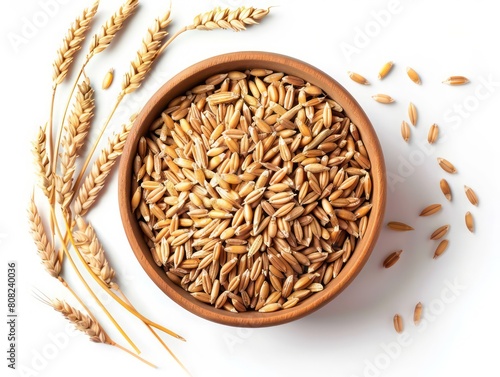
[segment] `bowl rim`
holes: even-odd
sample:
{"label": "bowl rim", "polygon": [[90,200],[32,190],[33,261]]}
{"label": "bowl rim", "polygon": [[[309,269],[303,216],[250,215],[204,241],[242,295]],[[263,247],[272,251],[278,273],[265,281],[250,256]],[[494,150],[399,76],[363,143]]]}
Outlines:
{"label": "bowl rim", "polygon": [[[301,318],[319,309],[331,301],[345,289],[360,272],[372,253],[381,230],[386,204],[386,168],[382,149],[374,128],[364,110],[349,92],[333,78],[321,70],[297,58],[271,52],[257,51],[240,51],[213,56],[190,66],[175,75],[158,89],[150,98],[139,113],[129,134],[119,163],[118,182],[118,201],[121,218],[126,235],[133,252],[140,264],[150,278],[169,298],[188,311],[204,319],[221,324],[239,327],[264,327],[282,324]],[[346,114],[357,127],[370,158],[372,181],[372,204],[377,197],[377,204],[372,207],[365,236],[357,243],[356,250],[363,246],[363,252],[353,253],[337,277],[330,282],[323,291],[314,294],[295,307],[270,313],[261,313],[257,311],[234,313],[218,309],[198,301],[181,288],[170,282],[163,269],[157,266],[153,259],[150,251],[142,237],[142,232],[131,209],[131,172],[139,138],[146,133],[152,121],[158,118],[170,100],[184,93],[213,74],[251,68],[267,68],[300,77],[320,88],[343,107]]]}

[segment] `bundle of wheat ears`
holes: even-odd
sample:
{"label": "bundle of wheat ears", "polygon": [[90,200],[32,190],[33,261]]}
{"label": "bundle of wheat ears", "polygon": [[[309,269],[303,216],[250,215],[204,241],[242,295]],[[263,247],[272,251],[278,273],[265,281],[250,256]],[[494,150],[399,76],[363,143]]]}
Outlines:
{"label": "bundle of wheat ears", "polygon": [[[74,74],[75,78],[66,101],[59,107],[58,87],[65,85],[77,53],[81,50],[99,6],[99,1],[84,9],[71,25],[58,51],[53,66],[53,81],[48,121],[38,131],[33,143],[38,189],[34,188],[28,208],[28,216],[31,234],[45,270],[67,288],[83,310],[77,309],[65,301],[37,293],[38,298],[59,312],[95,342],[115,346],[154,367],[150,362],[138,356],[139,349],[105,307],[80,271],[85,269],[104,291],[134,316],[142,320],[159,342],[183,369],[188,371],[159,336],[158,330],[183,341],[181,336],[142,315],[132,304],[120,289],[115,278],[116,272],[109,263],[97,232],[85,217],[92,208],[123,149],[135,117],[131,114],[130,121],[115,132],[107,142],[100,143],[104,134],[123,98],[132,93],[143,83],[155,62],[168,45],[185,31],[198,30],[230,29],[234,31],[244,30],[247,26],[256,24],[269,13],[269,9],[242,7],[233,10],[218,8],[196,16],[191,24],[180,29],[169,38],[167,30],[171,22],[171,12],[170,8],[149,27],[124,78],[115,102],[95,139],[88,149],[87,155],[81,160],[79,154],[87,140],[96,106],[92,81],[87,75],[85,69],[94,57],[106,49],[136,10],[139,4],[139,0],[127,0],[107,20],[91,38],[87,53],[81,66]],[[65,279],[65,274],[75,273],[85,288],[131,348],[122,346],[113,341],[86,304]],[[46,206],[37,206],[37,200],[46,200]],[[99,156],[93,157],[98,147],[102,148]],[[35,195],[37,191],[41,191],[40,199]],[[70,265],[69,271],[65,267],[66,263]]]}

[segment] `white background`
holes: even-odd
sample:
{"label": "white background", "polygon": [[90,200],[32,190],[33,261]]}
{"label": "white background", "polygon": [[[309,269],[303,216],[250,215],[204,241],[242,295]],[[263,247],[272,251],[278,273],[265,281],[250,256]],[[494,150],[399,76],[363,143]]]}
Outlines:
{"label": "white background", "polygon": [[[259,1],[244,4],[261,7],[276,5],[262,24],[240,33],[228,31],[185,33],[175,41],[157,63],[146,84],[122,104],[106,136],[110,135],[133,112],[138,111],[159,86],[179,71],[200,60],[221,53],[243,50],[273,51],[302,59],[325,71],[351,91],[370,117],[382,144],[390,177],[386,219],[406,222],[416,227],[414,232],[398,233],[384,228],[367,265],[353,283],[333,302],[306,318],[274,328],[242,329],[222,326],[197,317],[174,304],[148,278],[133,255],[124,234],[118,210],[116,174],[112,175],[108,186],[88,218],[95,226],[117,273],[119,285],[143,314],[186,337],[186,344],[162,334],[162,338],[195,376],[296,376],[321,372],[333,376],[416,376],[489,375],[497,368],[497,349],[490,344],[500,336],[497,316],[500,260],[495,238],[499,230],[497,173],[500,82],[499,23],[491,2],[481,1],[309,1]],[[95,376],[132,374],[146,376],[182,376],[186,375],[140,322],[113,303],[104,293],[99,295],[142,351],[141,356],[158,365],[158,370],[148,367],[116,348],[89,342],[86,336],[71,332],[64,318],[33,297],[34,290],[75,303],[66,290],[43,270],[28,232],[26,210],[34,181],[30,142],[48,117],[52,61],[69,24],[90,1],[28,0],[10,3],[0,14],[2,121],[0,128],[1,197],[0,222],[0,351],[0,374],[11,376]],[[91,61],[87,71],[96,89],[97,112],[93,128],[98,130],[120,88],[120,81],[152,20],[168,7],[168,1],[143,0],[137,13],[109,49]],[[17,262],[17,371],[7,369],[7,261]],[[173,21],[171,32],[189,23],[194,15],[217,6],[240,6],[237,0],[185,1],[172,0]],[[442,224],[451,224],[449,249],[438,260],[431,259],[437,242],[428,240],[433,230]],[[407,119],[408,102],[415,103],[420,117],[408,144],[400,136],[400,122]],[[102,1],[92,33],[121,4],[118,0]],[[381,267],[382,260],[390,251],[404,249],[401,260],[388,271]],[[451,87],[440,82],[450,75],[466,75],[471,81],[467,86]],[[459,169],[456,175],[447,174],[437,166],[436,157],[447,157]],[[419,328],[412,324],[413,307],[419,300],[424,304],[425,319]],[[103,75],[113,66],[117,80],[107,92],[99,89]],[[432,146],[427,143],[427,132],[432,122],[440,125],[441,140]],[[423,219],[417,214],[430,203],[442,203],[442,212]],[[395,313],[403,315],[406,333],[402,339],[393,329],[392,318]],[[64,274],[91,306],[92,302],[66,264]],[[463,185],[470,185],[479,196],[479,207],[473,207],[464,196]],[[439,179],[446,178],[452,187],[453,200],[447,203],[439,188]],[[347,78],[348,69],[364,75],[373,84],[363,87]],[[384,81],[377,80],[378,69],[388,60],[396,62],[393,70]],[[101,312],[95,311],[116,342],[128,346]],[[464,212],[471,211],[475,218],[477,231],[471,235],[464,225]],[[416,85],[405,75],[406,66],[412,66],[422,76],[422,85]],[[391,94],[397,102],[383,106],[370,97],[377,93]]]}

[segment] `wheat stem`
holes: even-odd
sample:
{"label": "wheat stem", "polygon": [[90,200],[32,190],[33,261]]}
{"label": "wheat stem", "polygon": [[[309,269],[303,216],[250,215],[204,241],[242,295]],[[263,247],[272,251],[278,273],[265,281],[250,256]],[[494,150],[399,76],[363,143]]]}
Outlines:
{"label": "wheat stem", "polygon": [[160,55],[176,38],[180,35],[186,31],[190,30],[187,26],[184,27],[180,29],[169,38],[159,49],[157,54]]}
{"label": "wheat stem", "polygon": [[[55,98],[57,89],[57,85],[53,85],[51,96],[49,113],[48,130],[49,137],[48,148],[48,156],[51,156],[53,159],[53,152],[54,148],[53,139],[53,116],[55,104]],[[52,201],[53,200],[54,192],[51,193],[50,201]],[[52,171],[56,171],[53,168]]]}
{"label": "wheat stem", "polygon": [[158,367],[154,364],[148,361],[136,354],[135,354],[129,350],[118,344],[113,341],[111,341],[110,345],[114,346],[124,351],[141,361],[150,366],[154,368],[156,368]]}
{"label": "wheat stem", "polygon": [[[166,344],[149,324],[144,322],[145,324],[151,332],[160,343],[167,351],[183,370],[190,376],[192,376],[184,365],[170,349]],[[118,285],[115,285],[115,290],[122,296],[123,300],[127,303],[132,307],[134,306],[131,303],[125,295],[121,290]]]}

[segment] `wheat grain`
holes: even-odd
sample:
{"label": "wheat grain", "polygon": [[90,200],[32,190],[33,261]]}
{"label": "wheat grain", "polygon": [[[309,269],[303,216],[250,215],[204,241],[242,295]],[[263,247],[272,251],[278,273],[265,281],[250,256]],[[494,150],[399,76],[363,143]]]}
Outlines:
{"label": "wheat grain", "polygon": [[432,124],[429,130],[427,139],[429,144],[431,144],[435,143],[438,138],[439,132],[439,128],[436,124]]}
{"label": "wheat grain", "polygon": [[387,223],[387,225],[390,229],[398,231],[410,231],[415,229],[409,225],[402,222],[395,221],[391,221]]}
{"label": "wheat grain", "polygon": [[418,119],[418,115],[416,107],[412,102],[410,102],[408,108],[408,114],[410,121],[413,126],[417,126],[416,125]]}
{"label": "wheat grain", "polygon": [[435,230],[431,235],[430,238],[432,240],[437,240],[442,238],[448,231],[450,227],[450,225],[443,225]]}
{"label": "wheat grain", "polygon": [[445,239],[441,241],[440,242],[436,248],[434,254],[433,258],[435,259],[442,255],[447,248],[449,244],[449,240]]}
{"label": "wheat grain", "polygon": [[440,187],[442,192],[447,200],[450,201],[452,200],[452,196],[451,189],[447,180],[443,178],[443,179],[440,180]]}
{"label": "wheat grain", "polygon": [[350,71],[347,72],[347,73],[352,80],[360,84],[365,85],[369,85],[369,83],[367,79],[363,76],[357,73]]}
{"label": "wheat grain", "polygon": [[442,207],[442,205],[440,204],[431,204],[423,209],[420,213],[419,216],[429,216],[434,214],[440,211]]}
{"label": "wheat grain", "polygon": [[404,329],[403,322],[403,320],[400,314],[395,314],[393,318],[393,322],[394,328],[398,333],[402,333]]}
{"label": "wheat grain", "polygon": [[379,103],[388,104],[395,102],[395,100],[390,96],[386,94],[375,94],[377,95],[373,95],[372,98]]}
{"label": "wheat grain", "polygon": [[474,223],[474,219],[471,212],[469,211],[467,211],[465,215],[465,223],[468,230],[472,233],[473,233],[475,228]]}
{"label": "wheat grain", "polygon": [[408,142],[410,138],[410,128],[407,122],[406,121],[402,121],[401,126],[401,134],[404,140],[404,141]]}
{"label": "wheat grain", "polygon": [[421,80],[419,75],[418,74],[413,68],[409,67],[407,67],[406,71],[408,76],[413,82],[417,84],[421,84]]}
{"label": "wheat grain", "polygon": [[391,70],[393,66],[394,65],[392,61],[389,61],[384,64],[379,71],[378,75],[378,79],[382,79],[386,77]]}
{"label": "wheat grain", "polygon": [[463,76],[451,76],[444,80],[443,83],[451,85],[463,85],[469,83],[469,79],[467,77]]}
{"label": "wheat grain", "polygon": [[403,250],[399,250],[391,253],[384,259],[383,263],[383,267],[385,268],[389,268],[393,266],[400,258],[400,254],[404,251]]}
{"label": "wheat grain", "polygon": [[438,156],[437,160],[440,167],[445,171],[451,174],[453,174],[457,172],[457,171],[454,165],[449,161],[443,158],[439,157]]}
{"label": "wheat grain", "polygon": [[414,324],[418,326],[420,324],[422,317],[423,306],[421,302],[418,302],[415,307],[414,309],[414,313],[413,318]]}
{"label": "wheat grain", "polygon": [[108,89],[111,85],[113,81],[114,75],[114,69],[112,68],[108,70],[103,79],[101,87],[102,87],[103,90]]}
{"label": "wheat grain", "polygon": [[473,189],[466,185],[464,185],[464,190],[467,198],[472,205],[477,206],[478,204],[478,199],[476,194]]}

